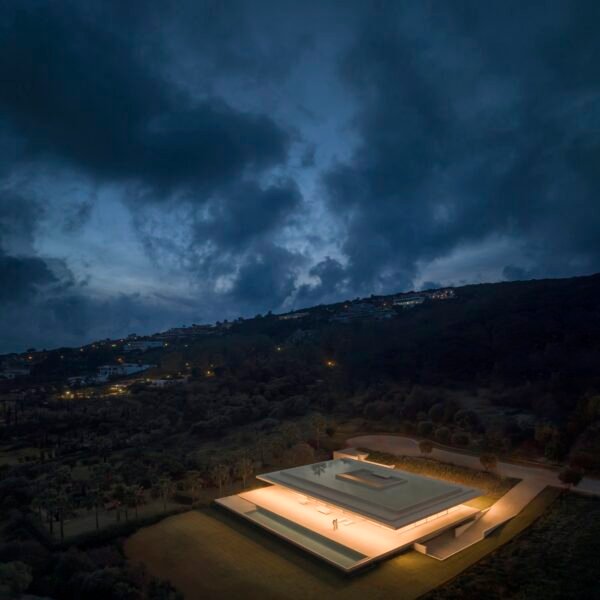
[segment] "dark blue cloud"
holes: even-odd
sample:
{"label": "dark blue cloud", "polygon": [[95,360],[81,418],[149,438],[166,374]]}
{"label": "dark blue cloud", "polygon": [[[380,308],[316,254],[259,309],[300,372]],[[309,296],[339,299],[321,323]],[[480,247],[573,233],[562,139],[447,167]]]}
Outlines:
{"label": "dark blue cloud", "polygon": [[[600,67],[599,6],[597,2],[500,2],[404,3],[324,2],[300,7],[295,2],[185,1],[172,6],[159,2],[39,2],[3,3],[0,8],[0,335],[4,349],[82,340],[188,321],[233,316],[460,281],[572,275],[600,270]],[[92,238],[83,268],[79,254],[86,236]],[[99,259],[107,243],[116,266]],[[166,276],[179,287],[164,291]]]}
{"label": "dark blue cloud", "polygon": [[340,65],[349,89],[362,103],[357,123],[362,140],[350,162],[340,164],[325,175],[332,210],[349,216],[343,249],[349,260],[347,272],[356,290],[389,290],[409,286],[423,263],[446,256],[464,244],[484,243],[488,236],[507,236],[527,250],[524,259],[535,262],[530,274],[567,275],[600,269],[600,212],[598,208],[600,143],[597,126],[600,119],[599,66],[592,57],[600,53],[600,41],[590,24],[599,20],[597,3],[554,3],[549,11],[542,2],[531,5],[464,2],[441,6],[386,5],[389,11],[374,11]]}
{"label": "dark blue cloud", "polygon": [[24,141],[20,161],[64,162],[102,181],[131,181],[158,189],[162,194],[191,185],[212,189],[242,175],[248,170],[256,171],[285,160],[289,136],[267,116],[238,111],[216,98],[194,100],[163,77],[147,47],[151,41],[127,36],[128,23],[101,22],[77,4],[42,3],[4,5],[0,27],[0,105],[6,128]]}

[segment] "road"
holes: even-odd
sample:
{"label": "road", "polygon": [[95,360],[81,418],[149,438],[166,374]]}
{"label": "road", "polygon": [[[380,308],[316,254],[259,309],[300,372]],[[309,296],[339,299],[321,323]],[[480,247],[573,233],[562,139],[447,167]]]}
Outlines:
{"label": "road", "polygon": [[[391,435],[367,435],[347,439],[348,447],[367,448],[392,454],[433,458],[439,461],[479,470],[483,470],[479,457],[456,451],[434,447],[431,453],[425,455],[421,453],[418,442],[411,438]],[[530,480],[534,483],[564,488],[568,487],[559,480],[557,471],[540,466],[515,464],[499,461],[495,470],[501,476],[525,480]],[[571,489],[574,491],[590,495],[600,496],[600,480],[588,477],[584,477],[579,484]]]}

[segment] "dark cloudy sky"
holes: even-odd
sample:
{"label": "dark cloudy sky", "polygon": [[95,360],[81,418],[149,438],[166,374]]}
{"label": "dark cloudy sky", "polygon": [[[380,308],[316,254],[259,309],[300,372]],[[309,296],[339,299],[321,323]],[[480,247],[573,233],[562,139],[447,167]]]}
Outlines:
{"label": "dark cloudy sky", "polygon": [[0,351],[78,344],[98,338],[156,331],[171,326],[288,309],[355,296],[481,281],[584,274],[600,271],[600,3],[596,1],[351,1],[181,0],[177,2],[7,1],[0,3]]}

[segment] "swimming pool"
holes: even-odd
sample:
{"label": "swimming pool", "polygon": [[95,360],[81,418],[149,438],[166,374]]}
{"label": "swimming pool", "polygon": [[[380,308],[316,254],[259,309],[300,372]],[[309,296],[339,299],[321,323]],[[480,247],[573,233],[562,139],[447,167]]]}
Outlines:
{"label": "swimming pool", "polygon": [[246,512],[244,516],[312,553],[317,555],[345,570],[351,570],[357,567],[367,556],[343,545],[335,542],[281,516],[257,506],[256,510]]}

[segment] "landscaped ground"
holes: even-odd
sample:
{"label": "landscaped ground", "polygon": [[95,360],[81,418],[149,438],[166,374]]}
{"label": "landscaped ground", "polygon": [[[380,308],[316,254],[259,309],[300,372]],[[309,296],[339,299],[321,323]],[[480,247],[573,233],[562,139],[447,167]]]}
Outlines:
{"label": "landscaped ground", "polygon": [[383,562],[373,569],[353,577],[346,577],[314,558],[267,533],[216,508],[194,511],[166,519],[156,525],[142,529],[128,539],[125,545],[126,555],[134,562],[143,562],[151,574],[169,580],[190,600],[210,598],[236,598],[247,597],[301,599],[364,599],[391,598],[406,600],[419,597],[452,578],[519,533],[537,519],[553,501],[559,492],[553,489],[546,489],[523,512],[488,538],[444,562],[440,562],[415,552],[409,552]]}

